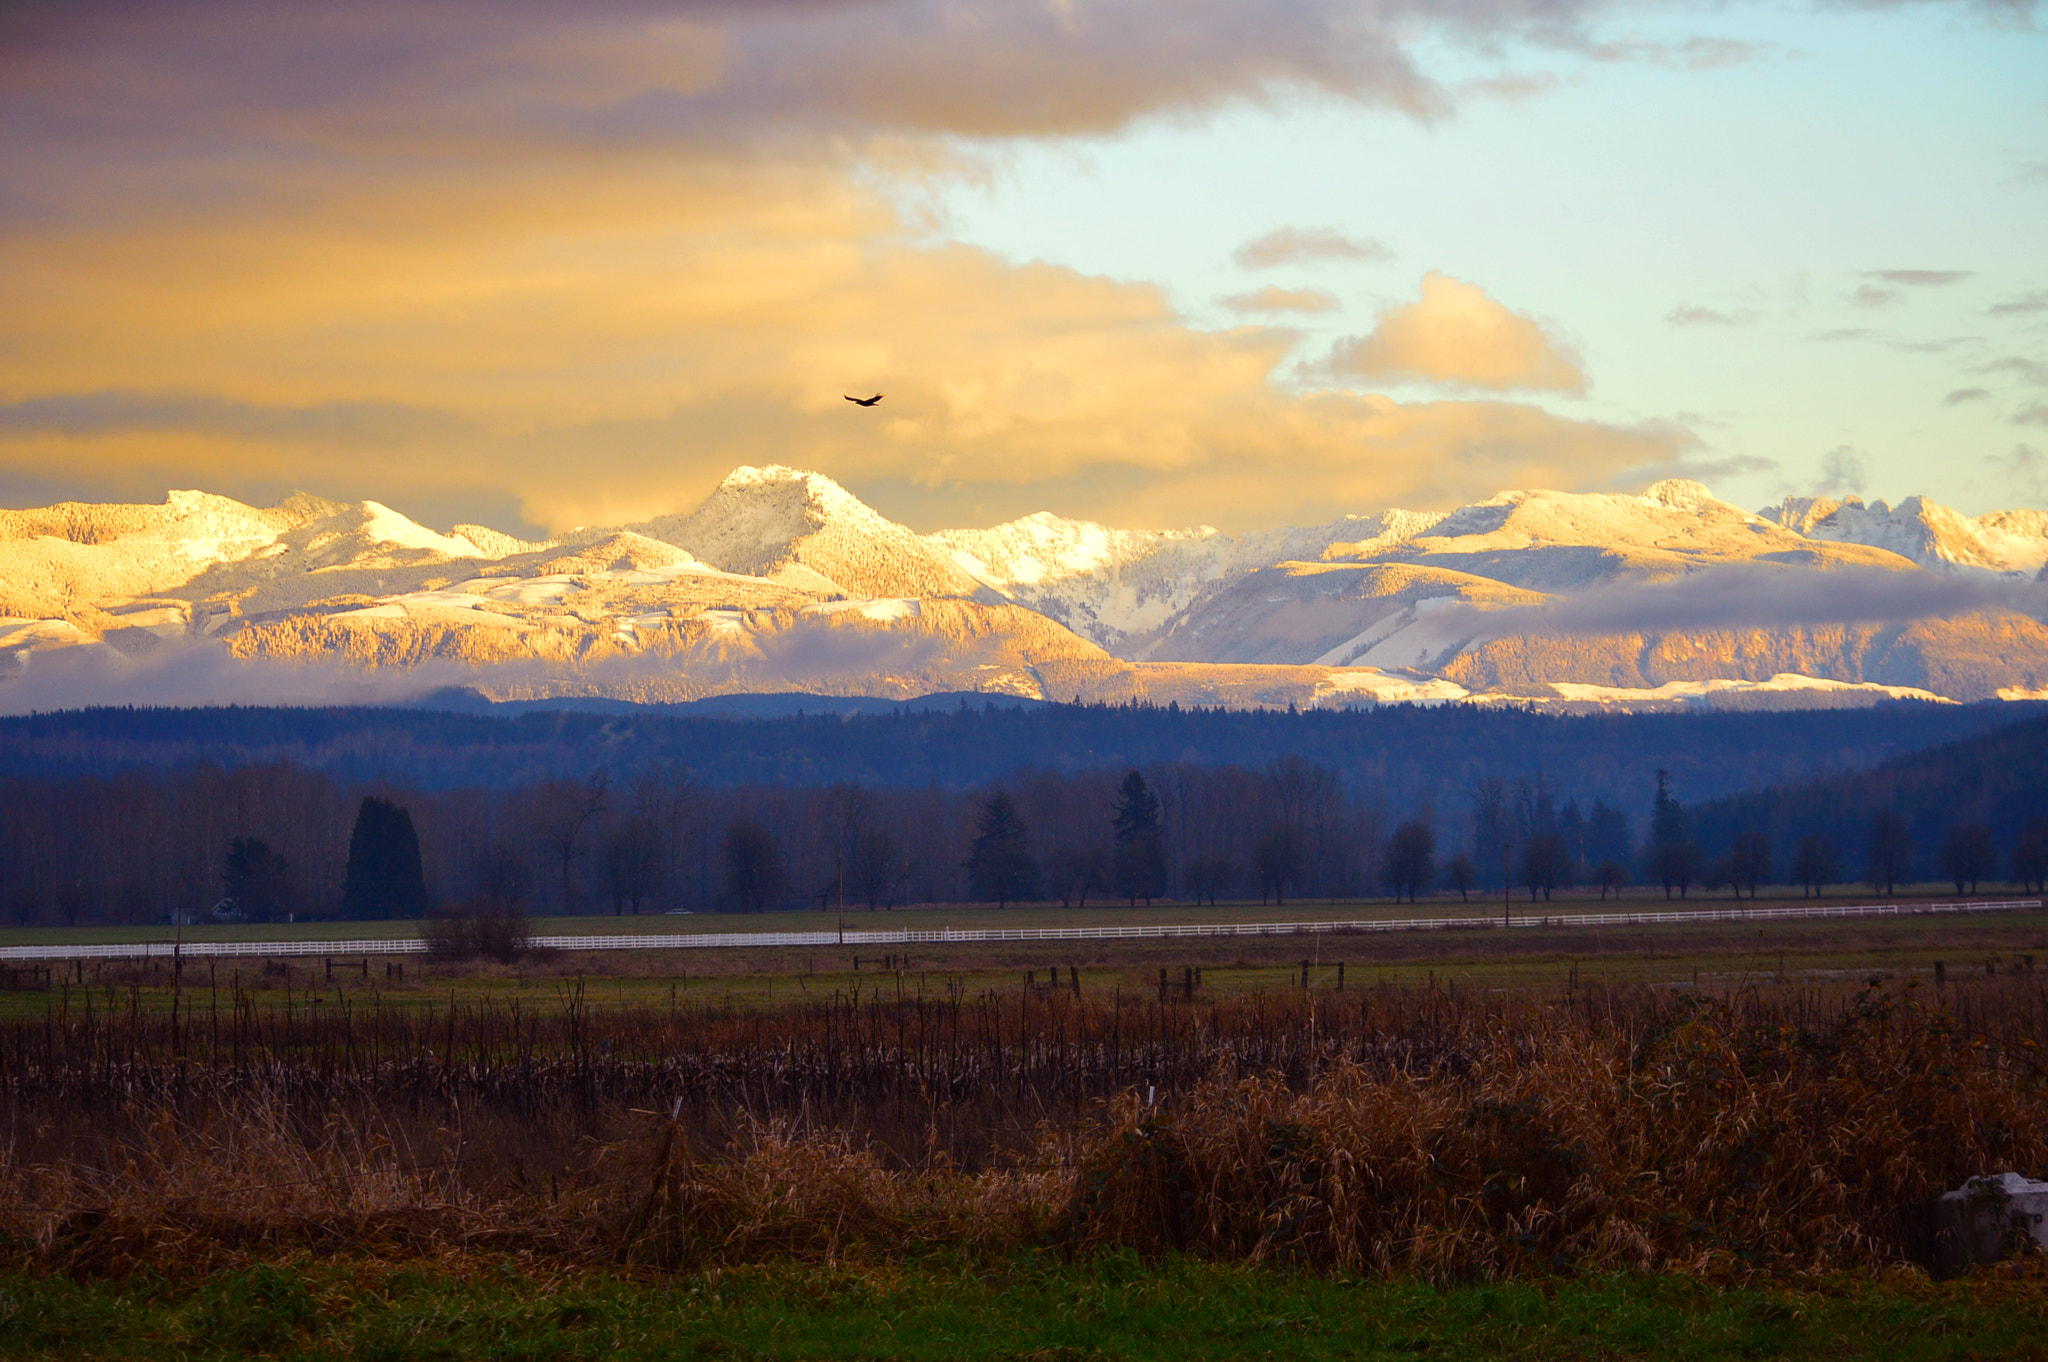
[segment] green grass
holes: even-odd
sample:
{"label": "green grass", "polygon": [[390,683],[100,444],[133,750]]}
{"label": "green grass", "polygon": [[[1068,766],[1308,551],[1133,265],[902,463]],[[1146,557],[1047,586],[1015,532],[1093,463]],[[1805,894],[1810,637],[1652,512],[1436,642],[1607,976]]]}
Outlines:
{"label": "green grass", "polygon": [[151,1274],[90,1282],[0,1273],[0,1355],[12,1359],[289,1357],[376,1359],[780,1358],[1031,1359],[1415,1358],[1844,1358],[1931,1359],[2041,1356],[2042,1297],[2035,1283],[1840,1282],[1825,1288],[1719,1287],[1680,1277],[1605,1277],[1438,1289],[1414,1280],[1360,1282],[1183,1261],[1147,1265],[1125,1254],[1072,1265],[1033,1255],[993,1264],[925,1263],[868,1268],[772,1266],[652,1281],[601,1272],[530,1277],[510,1260],[455,1269],[345,1260],[241,1269],[177,1283]]}
{"label": "green grass", "polygon": [[[1468,904],[1453,896],[1427,896],[1414,905],[1383,898],[1295,901],[1280,905],[1237,900],[1216,906],[1161,902],[1150,906],[1097,900],[1083,910],[1052,904],[1023,904],[1002,909],[980,904],[930,905],[874,912],[850,906],[844,918],[847,929],[924,930],[1212,923],[1427,917],[1493,917],[1502,911],[1498,894],[1475,893]],[[805,911],[754,915],[718,913],[625,915],[596,914],[534,919],[532,931],[545,935],[667,934],[823,930],[838,923],[838,914]],[[316,922],[187,926],[182,937],[190,941],[261,940],[319,942],[417,936],[420,924],[410,921],[320,921]],[[1560,893],[1550,902],[1532,904],[1525,893],[1517,892],[1511,909],[1516,916],[1611,911],[1751,907],[1746,897],[1738,904],[1726,891],[1710,896],[1696,890],[1688,900],[1666,902],[1660,889],[1637,887],[1618,902],[1590,892]],[[174,929],[163,923],[129,925],[0,927],[0,946],[171,941]],[[1903,885],[1895,901],[1937,901],[1956,898],[1948,884]],[[1806,902],[1795,888],[1780,886],[1766,889],[1757,907],[1796,906]],[[1817,902],[1870,903],[1884,901],[1866,892],[1846,891]],[[2006,891],[1993,886],[1977,897],[1999,897]]]}
{"label": "green grass", "polygon": [[[1202,964],[1204,997],[1291,991],[1299,985],[1301,959],[1311,960],[1311,987],[1331,991],[1342,959],[1347,989],[1435,984],[1455,990],[1563,992],[1581,984],[1649,984],[1722,990],[1767,982],[1859,981],[1873,974],[1931,979],[1933,962],[1944,961],[1954,985],[1983,978],[1987,961],[2009,971],[2030,954],[2048,969],[2048,912],[2015,912],[1956,918],[1803,919],[1761,924],[1677,924],[1669,926],[1265,938],[1193,939],[672,952],[566,952],[513,965],[438,966],[409,956],[402,981],[386,977],[387,960],[372,956],[367,979],[339,960],[331,981],[317,961],[294,964],[290,990],[257,960],[188,960],[181,1007],[197,1019],[231,1005],[234,980],[251,990],[259,1008],[331,1008],[344,998],[352,1008],[440,1008],[489,1002],[545,1011],[561,1007],[580,980],[586,1005],[599,1009],[704,1004],[771,1007],[850,995],[943,994],[1018,990],[1025,971],[1079,965],[1084,992],[1151,996],[1163,966],[1176,993],[1187,965]],[[125,1012],[132,1004],[147,1012],[168,1012],[173,1000],[169,962],[84,965],[93,1010]],[[0,1018],[85,1010],[87,992],[67,969],[68,985],[0,991]],[[878,969],[884,954],[912,951],[913,966],[899,974]],[[850,969],[857,953],[866,968]]]}

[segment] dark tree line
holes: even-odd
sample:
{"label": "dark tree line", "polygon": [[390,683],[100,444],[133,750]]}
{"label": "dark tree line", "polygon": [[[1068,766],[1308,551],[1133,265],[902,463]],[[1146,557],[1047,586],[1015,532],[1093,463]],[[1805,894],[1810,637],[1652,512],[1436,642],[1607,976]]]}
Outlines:
{"label": "dark tree line", "polygon": [[482,903],[537,914],[891,907],[914,902],[1183,902],[1254,896],[1275,903],[1334,898],[1516,892],[1538,902],[1571,885],[1612,894],[1634,882],[1682,899],[1700,891],[1755,895],[1766,884],[1799,884],[1810,894],[1860,881],[1883,893],[1935,878],[1968,893],[1990,884],[2048,882],[2048,723],[2030,721],[1843,777],[1687,804],[1681,771],[1651,769],[1576,788],[1545,775],[1479,777],[1446,804],[1399,804],[1371,766],[1351,770],[1286,754],[1256,766],[1173,761],[1069,771],[1027,770],[972,788],[859,783],[713,785],[670,761],[454,788],[383,781],[352,783],[287,762],[0,778],[0,921],[150,923],[176,914],[406,916]]}

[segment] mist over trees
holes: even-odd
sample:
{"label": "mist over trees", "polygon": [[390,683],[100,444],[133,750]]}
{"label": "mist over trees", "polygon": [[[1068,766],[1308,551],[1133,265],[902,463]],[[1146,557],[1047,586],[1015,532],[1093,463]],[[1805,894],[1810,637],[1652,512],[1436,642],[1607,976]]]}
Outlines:
{"label": "mist over trees", "polygon": [[1480,775],[1440,801],[1407,799],[1374,763],[1349,767],[1289,753],[1245,765],[1176,760],[1066,770],[1020,767],[984,784],[712,783],[682,762],[616,745],[610,766],[454,787],[382,779],[351,781],[281,760],[228,768],[198,763],[81,774],[0,775],[0,922],[146,923],[205,913],[225,898],[238,916],[413,916],[496,904],[536,915],[777,910],[836,906],[875,911],[922,902],[1181,903],[1255,897],[1271,902],[1513,891],[1539,900],[1573,886],[1611,896],[1630,883],[1657,886],[1675,899],[1704,892],[1751,894],[1775,882],[1835,892],[1868,875],[1877,893],[1928,880],[1983,886],[2048,879],[2048,723],[2034,719],[1859,773],[1700,799],[1677,771],[1626,767],[1601,775],[1586,763]]}

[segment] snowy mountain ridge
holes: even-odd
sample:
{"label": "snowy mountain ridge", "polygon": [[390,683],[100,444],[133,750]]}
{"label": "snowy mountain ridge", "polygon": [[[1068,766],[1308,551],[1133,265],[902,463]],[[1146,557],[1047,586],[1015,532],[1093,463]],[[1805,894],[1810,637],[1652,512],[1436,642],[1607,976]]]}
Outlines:
{"label": "snowy mountain ridge", "polygon": [[[1500,700],[1566,708],[1840,704],[1899,698],[2032,699],[2048,693],[2048,635],[2037,610],[1985,600],[1943,616],[1837,625],[1777,618],[1767,591],[1753,616],[1676,626],[1607,611],[1598,627],[1547,625],[1556,610],[1737,570],[1789,589],[1834,573],[2026,583],[2048,563],[2048,513],[2014,509],[1971,518],[1916,496],[1897,506],[1798,497],[1754,515],[1680,479],[1635,494],[1510,491],[1448,512],[1391,510],[1232,536],[1211,527],[1133,531],[1041,512],[993,527],[920,534],[880,514],[824,474],[772,465],[736,469],[694,510],[621,527],[586,528],[534,543],[470,524],[439,533],[378,502],[345,504],[299,494],[264,509],[201,492],[173,491],[162,505],[67,505],[0,512],[0,676],[56,677],[74,659],[100,659],[131,696],[163,659],[208,644],[245,666],[341,666],[352,675],[449,678],[503,695],[604,694],[655,701],[752,688],[906,695],[945,690],[1232,705],[1431,703]],[[0,705],[83,701],[84,689],[39,681],[0,685]]]}
{"label": "snowy mountain ridge", "polygon": [[1906,498],[1894,509],[1882,500],[1866,505],[1860,497],[1850,496],[1839,501],[1830,498],[1788,496],[1781,505],[1758,512],[1761,517],[1813,539],[1862,544],[1894,552],[1924,566],[1958,567],[2008,574],[2037,574],[2048,564],[2048,511],[2007,509],[1972,518],[1918,496]]}

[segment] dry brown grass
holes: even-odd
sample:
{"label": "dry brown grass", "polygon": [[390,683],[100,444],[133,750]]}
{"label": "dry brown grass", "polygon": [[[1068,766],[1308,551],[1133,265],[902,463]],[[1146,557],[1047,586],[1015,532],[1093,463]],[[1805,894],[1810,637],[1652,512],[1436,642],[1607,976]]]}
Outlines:
{"label": "dry brown grass", "polygon": [[37,1265],[88,1274],[310,1247],[447,1255],[487,1247],[567,1261],[677,1266],[777,1258],[878,1257],[920,1247],[995,1254],[1034,1244],[1084,1252],[1110,1246],[1366,1272],[1416,1271],[1441,1279],[1597,1268],[1809,1272],[1894,1266],[1914,1254],[1926,1199],[1975,1172],[2048,1172],[2048,1096],[2040,1056],[2044,993],[2029,976],[2008,976],[1950,989],[1938,1002],[1917,988],[1744,990],[1718,999],[1645,990],[1456,998],[1428,989],[1183,1001],[976,997],[841,1000],[763,1014],[712,1007],[593,1013],[572,996],[546,1017],[501,1010],[279,1017],[237,1001],[229,1016],[72,1015],[0,1028],[0,1234]]}

